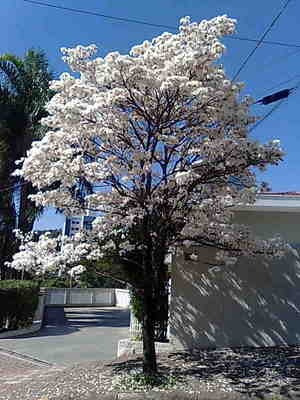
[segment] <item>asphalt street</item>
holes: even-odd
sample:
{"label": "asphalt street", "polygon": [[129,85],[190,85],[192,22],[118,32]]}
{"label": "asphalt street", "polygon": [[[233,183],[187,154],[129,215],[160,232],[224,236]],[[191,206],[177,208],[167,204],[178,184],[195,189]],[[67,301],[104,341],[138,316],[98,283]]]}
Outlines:
{"label": "asphalt street", "polygon": [[113,307],[107,307],[103,308],[65,308],[65,316],[62,309],[52,309],[47,315],[44,327],[37,334],[10,339],[0,339],[0,348],[4,348],[49,362],[61,365],[68,365],[87,361],[102,360],[110,360],[116,358],[118,341],[125,338],[129,337],[129,310]]}

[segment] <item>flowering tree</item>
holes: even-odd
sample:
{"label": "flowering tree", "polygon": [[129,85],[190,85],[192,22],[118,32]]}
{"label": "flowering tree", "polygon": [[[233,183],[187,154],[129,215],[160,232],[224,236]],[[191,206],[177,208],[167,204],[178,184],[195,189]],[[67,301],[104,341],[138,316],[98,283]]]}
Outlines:
{"label": "flowering tree", "polygon": [[[142,328],[144,355],[144,372],[149,375],[157,371],[154,342],[154,312],[156,297],[167,281],[166,253],[172,248],[195,245],[212,246],[220,250],[218,257],[231,262],[239,255],[265,254],[271,256],[281,255],[281,239],[257,240],[246,226],[232,224],[233,206],[255,202],[255,168],[262,170],[269,164],[278,164],[283,154],[278,140],[263,145],[249,137],[248,128],[256,119],[249,115],[250,98],[239,99],[242,85],[230,82],[218,61],[225,49],[219,38],[234,33],[235,21],[224,15],[207,21],[192,24],[188,17],[181,19],[178,34],[167,33],[132,48],[128,56],[110,52],[105,58],[94,58],[95,45],[70,49],[63,48],[64,59],[78,77],[65,73],[51,87],[57,92],[47,107],[50,116],[43,121],[50,129],[42,140],[34,143],[19,173],[40,191],[33,197],[37,204],[58,207],[68,213],[79,213],[85,210],[98,211],[100,216],[94,221],[92,233],[84,239],[90,243],[91,257],[101,258],[109,246],[116,251],[124,262],[138,272],[138,280],[134,282],[142,294],[143,314]],[[117,245],[104,239],[121,234],[121,242]],[[81,196],[79,189],[83,184],[95,189]]]}
{"label": "flowering tree", "polygon": [[74,278],[76,281],[82,273],[86,271],[86,267],[82,265],[77,265],[73,267],[67,272],[70,277],[70,289],[72,286],[72,279]]}
{"label": "flowering tree", "polygon": [[38,241],[35,240],[33,232],[24,234],[19,230],[14,231],[17,240],[20,242],[19,251],[13,257],[12,261],[6,263],[8,266],[20,271],[26,271],[38,276],[43,275],[47,272],[52,272],[53,274],[60,275],[65,272],[72,277],[83,273],[86,269],[81,265],[76,265],[80,260],[89,256],[90,252],[90,248],[83,240],[79,234],[73,238],[63,238],[60,236],[53,238],[50,233],[46,233],[40,236]]}

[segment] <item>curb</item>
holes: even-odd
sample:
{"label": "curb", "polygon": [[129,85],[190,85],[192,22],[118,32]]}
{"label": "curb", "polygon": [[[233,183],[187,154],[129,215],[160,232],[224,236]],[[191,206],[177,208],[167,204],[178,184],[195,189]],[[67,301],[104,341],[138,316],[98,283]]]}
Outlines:
{"label": "curb", "polygon": [[[227,393],[225,392],[189,392],[180,390],[176,391],[172,390],[168,391],[159,392],[161,391],[137,392],[121,392],[105,394],[98,396],[93,395],[85,400],[271,400],[275,399],[274,394],[264,395],[263,397],[259,397],[255,396],[251,397],[247,394],[236,392]],[[276,397],[276,399],[281,400],[296,400],[296,397],[284,397]]]}
{"label": "curb", "polygon": [[[271,396],[266,396],[262,398],[254,397],[250,397],[244,394],[236,392],[232,393],[220,392],[194,392],[190,393],[185,391],[180,390],[176,391],[172,390],[168,391],[159,392],[161,391],[137,392],[114,392],[103,394],[98,394],[92,393],[87,397],[84,398],[87,400],[251,400],[271,400],[275,398]],[[67,398],[59,398],[56,400],[69,400],[72,398]],[[82,398],[74,396],[74,400],[79,400]],[[285,398],[279,397],[278,400],[288,400]],[[292,397],[291,400],[295,400],[297,399]]]}
{"label": "curb", "polygon": [[42,324],[42,321],[36,321],[28,328],[23,328],[11,331],[8,331],[0,334],[0,339],[5,339],[12,338],[25,335],[34,333],[38,332],[41,328]]}
{"label": "curb", "polygon": [[[139,340],[134,340],[131,338],[125,338],[127,339],[122,339],[118,341],[117,356],[118,358],[124,356],[142,354],[143,352],[143,342]],[[157,342],[156,340],[155,345],[155,349],[157,354],[172,352],[178,350],[174,345],[172,341],[166,342]]]}
{"label": "curb", "polygon": [[57,365],[47,361],[36,358],[26,354],[20,353],[10,350],[9,349],[0,347],[0,353],[14,357],[18,359],[30,362],[34,364],[37,364],[41,366],[47,367],[52,366],[50,367]]}

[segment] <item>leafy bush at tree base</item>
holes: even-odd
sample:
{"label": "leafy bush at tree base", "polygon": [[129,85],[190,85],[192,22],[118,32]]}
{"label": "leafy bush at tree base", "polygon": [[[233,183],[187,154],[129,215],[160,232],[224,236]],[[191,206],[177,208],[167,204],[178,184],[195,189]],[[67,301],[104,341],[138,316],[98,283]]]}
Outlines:
{"label": "leafy bush at tree base", "polygon": [[0,282],[0,330],[5,328],[12,329],[19,329],[28,326],[32,323],[35,311],[38,305],[39,286],[36,282],[28,281],[4,280]]}

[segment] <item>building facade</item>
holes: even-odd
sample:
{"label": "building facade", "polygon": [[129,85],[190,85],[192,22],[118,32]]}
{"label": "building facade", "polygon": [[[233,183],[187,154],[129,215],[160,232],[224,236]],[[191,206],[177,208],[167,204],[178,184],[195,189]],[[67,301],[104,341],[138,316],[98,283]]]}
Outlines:
{"label": "building facade", "polygon": [[66,217],[63,229],[63,236],[72,236],[77,233],[81,230],[91,230],[92,226],[92,223],[96,217],[97,216],[84,215],[86,216],[76,216]]}
{"label": "building facade", "polygon": [[253,258],[241,257],[235,265],[223,267],[214,267],[215,250],[211,248],[197,248],[198,260],[193,261],[183,255],[175,257],[172,273],[170,335],[173,343],[182,348],[188,349],[218,347],[251,346],[268,346],[300,344],[300,258],[296,248],[300,249],[300,193],[269,193],[259,195],[255,204],[237,209],[235,215],[236,222],[249,225],[256,234],[262,238],[269,238],[279,233],[291,246],[284,257],[280,259]]}

